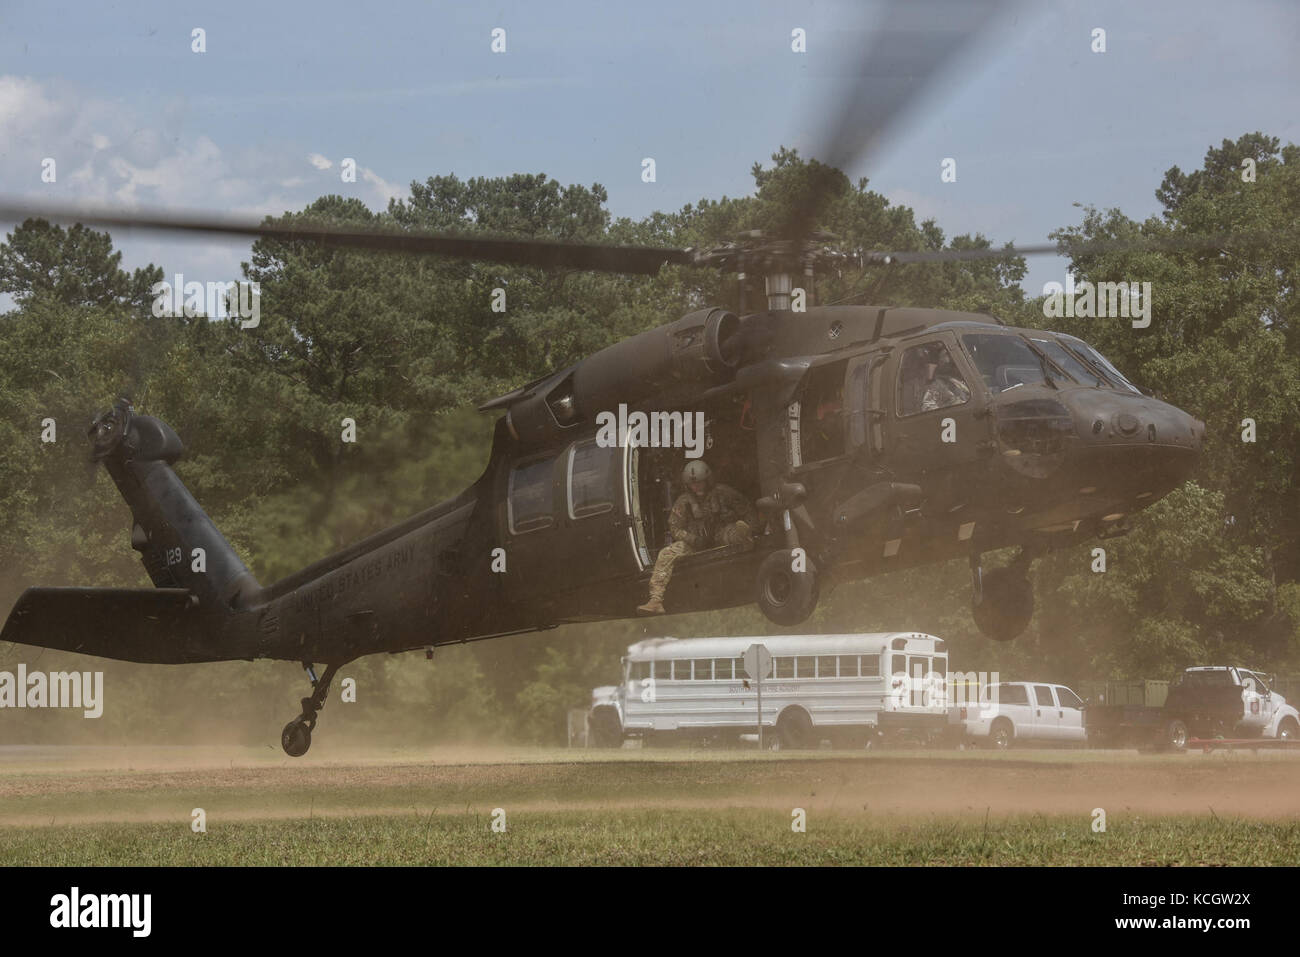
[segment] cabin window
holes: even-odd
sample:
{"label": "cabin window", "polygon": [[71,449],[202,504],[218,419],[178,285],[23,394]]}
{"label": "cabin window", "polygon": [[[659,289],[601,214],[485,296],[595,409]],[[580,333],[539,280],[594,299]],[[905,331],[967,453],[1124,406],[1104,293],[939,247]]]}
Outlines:
{"label": "cabin window", "polygon": [[816,462],[841,456],[845,453],[844,396],[844,381],[847,364],[846,360],[813,369],[807,374],[799,402],[799,438],[802,463]]}
{"label": "cabin window", "polygon": [[822,678],[837,677],[837,662],[835,656],[817,656],[817,677]]}
{"label": "cabin window", "polygon": [[934,341],[909,348],[903,355],[900,365],[897,406],[901,417],[961,405],[969,401],[971,391],[944,342]]}
{"label": "cabin window", "polygon": [[553,524],[552,509],[552,459],[545,459],[514,467],[510,473],[507,500],[508,524],[511,534],[519,534],[548,527]]}
{"label": "cabin window", "polygon": [[575,519],[588,517],[611,511],[614,506],[613,478],[616,473],[619,449],[601,448],[594,439],[575,444],[571,449],[568,464],[568,502],[569,516]]}

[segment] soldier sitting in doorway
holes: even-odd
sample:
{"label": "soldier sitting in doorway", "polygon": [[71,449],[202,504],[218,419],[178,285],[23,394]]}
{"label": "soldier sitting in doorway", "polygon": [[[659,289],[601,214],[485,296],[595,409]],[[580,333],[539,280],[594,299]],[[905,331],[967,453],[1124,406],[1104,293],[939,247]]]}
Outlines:
{"label": "soldier sitting in doorway", "polygon": [[702,459],[687,464],[681,476],[686,489],[676,500],[669,516],[669,526],[673,541],[659,552],[651,578],[649,600],[637,609],[643,614],[665,614],[663,598],[672,574],[673,565],[681,556],[712,547],[751,543],[756,521],[754,508],[746,497],[727,485],[713,482],[710,468]]}

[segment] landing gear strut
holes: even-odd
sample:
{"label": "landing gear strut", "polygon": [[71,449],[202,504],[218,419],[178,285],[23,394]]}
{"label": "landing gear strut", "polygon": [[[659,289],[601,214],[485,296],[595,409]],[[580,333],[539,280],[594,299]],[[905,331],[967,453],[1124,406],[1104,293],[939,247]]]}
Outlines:
{"label": "landing gear strut", "polygon": [[1025,576],[1034,557],[1023,548],[1013,562],[1006,567],[984,570],[977,555],[972,556],[972,612],[976,625],[985,636],[996,641],[1006,641],[1016,638],[1027,628],[1034,611],[1033,587]]}
{"label": "landing gear strut", "polygon": [[283,728],[281,739],[283,749],[289,756],[296,757],[302,756],[308,751],[319,711],[324,705],[331,681],[339,666],[335,664],[328,665],[322,676],[317,678],[313,664],[305,661],[303,667],[310,679],[313,689],[313,695],[301,699],[301,713]]}

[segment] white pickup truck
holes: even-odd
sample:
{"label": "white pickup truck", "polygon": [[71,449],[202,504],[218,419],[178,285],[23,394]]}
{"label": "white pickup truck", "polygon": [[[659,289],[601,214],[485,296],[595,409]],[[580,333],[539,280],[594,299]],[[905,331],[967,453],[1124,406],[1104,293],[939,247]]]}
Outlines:
{"label": "white pickup truck", "polygon": [[1027,743],[1046,745],[1081,744],[1086,740],[1083,716],[1083,702],[1072,690],[1063,685],[1040,682],[1003,682],[982,688],[979,703],[955,706],[950,715],[950,724],[957,725],[960,738],[965,742],[1000,749]]}

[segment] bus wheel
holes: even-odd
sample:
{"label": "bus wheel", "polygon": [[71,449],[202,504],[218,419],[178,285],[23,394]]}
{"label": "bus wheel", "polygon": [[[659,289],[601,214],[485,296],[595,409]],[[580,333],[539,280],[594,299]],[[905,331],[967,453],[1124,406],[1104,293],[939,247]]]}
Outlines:
{"label": "bus wheel", "polygon": [[617,715],[608,709],[602,708],[591,716],[589,724],[592,744],[599,748],[616,748],[622,746],[622,730],[618,721]]}
{"label": "bus wheel", "polygon": [[757,577],[757,603],[765,616],[775,623],[788,626],[800,624],[808,618],[817,605],[819,591],[816,568],[810,558],[803,557],[803,571],[794,571],[795,557],[791,550],[779,550],[769,555],[761,565]]}
{"label": "bus wheel", "polygon": [[782,713],[777,722],[776,731],[781,750],[803,750],[816,747],[817,743],[814,733],[811,718],[803,709],[793,708]]}

